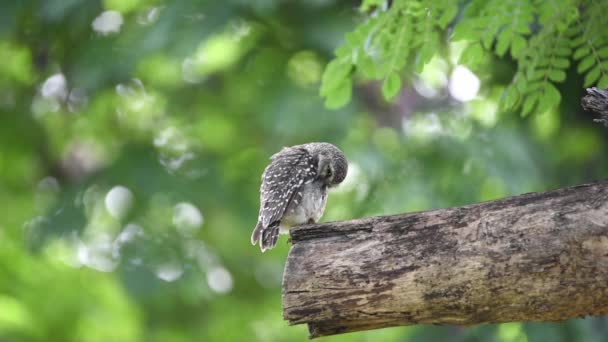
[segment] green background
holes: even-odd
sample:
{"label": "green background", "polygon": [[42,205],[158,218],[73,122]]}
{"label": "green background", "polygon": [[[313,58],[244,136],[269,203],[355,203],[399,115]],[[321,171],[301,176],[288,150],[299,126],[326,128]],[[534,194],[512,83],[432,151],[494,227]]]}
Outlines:
{"label": "green background", "polygon": [[[452,58],[436,57],[420,75],[408,75],[413,80],[391,104],[383,100],[378,82],[360,82],[355,88],[352,103],[338,111],[327,110],[317,92],[321,75],[335,48],[362,17],[357,2],[324,0],[304,1],[146,1],[25,0],[0,2],[0,308],[0,341],[301,341],[307,338],[306,326],[289,327],[281,318],[281,278],[288,246],[283,236],[277,248],[263,254],[248,241],[257,218],[259,180],[269,156],[283,146],[325,140],[342,148],[350,162],[349,178],[330,196],[324,220],[338,220],[462,205],[533,191],[540,191],[602,179],[608,164],[606,130],[580,109],[581,81],[574,75],[559,89],[567,93],[558,110],[521,118],[513,113],[496,113],[497,101],[515,67],[511,61],[485,60],[475,71],[483,84],[475,101],[459,102],[449,96],[445,82],[455,66]],[[323,338],[327,341],[608,341],[608,325],[605,318],[588,318],[559,323],[515,323],[467,328],[431,326],[402,327]],[[416,91],[420,86],[432,89],[436,95],[426,98]],[[100,30],[99,25],[114,28],[114,33]],[[463,47],[452,46],[455,55]]]}

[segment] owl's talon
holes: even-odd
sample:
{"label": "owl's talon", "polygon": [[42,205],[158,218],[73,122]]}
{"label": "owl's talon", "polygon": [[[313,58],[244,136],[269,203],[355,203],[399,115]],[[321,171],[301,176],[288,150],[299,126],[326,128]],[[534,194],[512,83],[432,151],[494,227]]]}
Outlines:
{"label": "owl's talon", "polygon": [[315,224],[316,223],[314,219],[312,218],[310,218],[307,223],[308,224]]}
{"label": "owl's talon", "polygon": [[292,240],[291,237],[292,236],[288,237],[287,242],[287,244],[292,244]]}

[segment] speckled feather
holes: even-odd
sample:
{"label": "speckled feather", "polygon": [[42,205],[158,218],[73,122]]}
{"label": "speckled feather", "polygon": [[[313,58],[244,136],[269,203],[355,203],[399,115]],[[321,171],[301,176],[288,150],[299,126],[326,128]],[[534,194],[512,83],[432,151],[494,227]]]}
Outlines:
{"label": "speckled feather", "polygon": [[284,148],[280,153],[273,155],[271,164],[266,168],[262,178],[261,196],[262,210],[261,217],[264,226],[268,226],[273,222],[281,219],[287,208],[290,201],[301,201],[301,191],[299,191],[304,183],[311,181],[317,176],[316,169],[316,159],[305,150],[298,148]]}
{"label": "speckled feather", "polygon": [[271,162],[264,170],[260,192],[260,211],[257,224],[252,234],[251,239],[252,245],[259,241],[262,252],[276,245],[280,229],[318,219],[323,214],[327,189],[326,179],[320,179],[319,170],[319,155],[323,154],[327,158],[332,159],[332,166],[336,168],[338,175],[337,183],[342,181],[346,173],[347,163],[341,151],[333,145],[326,143],[312,143],[308,144],[286,147],[271,157]]}
{"label": "speckled feather", "polygon": [[266,168],[262,176],[262,183],[260,191],[260,201],[261,205],[258,223],[252,237],[252,243],[255,244],[259,239],[262,250],[264,250],[275,245],[278,238],[280,221],[286,211],[290,201],[301,202],[302,193],[300,189],[304,183],[314,180],[316,176],[316,162],[314,157],[307,151],[301,148],[292,148],[288,147],[275,154],[271,158],[271,162]]}

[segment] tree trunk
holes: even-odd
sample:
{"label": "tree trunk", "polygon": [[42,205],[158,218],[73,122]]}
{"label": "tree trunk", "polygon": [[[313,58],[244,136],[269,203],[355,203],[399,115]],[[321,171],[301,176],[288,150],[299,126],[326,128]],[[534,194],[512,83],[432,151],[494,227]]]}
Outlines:
{"label": "tree trunk", "polygon": [[556,321],[583,316],[608,314],[608,182],[599,182],[542,193],[533,193],[468,206],[305,226],[293,229],[291,235],[293,245],[289,252],[283,279],[283,316],[291,324],[308,323],[310,336],[314,337],[393,326],[419,324],[442,324],[465,325],[517,321]]}

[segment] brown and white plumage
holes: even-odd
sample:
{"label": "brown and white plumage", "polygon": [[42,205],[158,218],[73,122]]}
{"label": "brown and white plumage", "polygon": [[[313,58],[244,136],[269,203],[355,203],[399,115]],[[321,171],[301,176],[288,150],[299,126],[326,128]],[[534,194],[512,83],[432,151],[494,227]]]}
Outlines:
{"label": "brown and white plumage", "polygon": [[286,232],[290,228],[297,225],[317,222],[322,215],[326,204],[327,188],[339,184],[346,176],[348,165],[343,153],[334,145],[327,143],[311,143],[284,148],[271,157],[271,162],[266,168],[262,176],[262,182],[260,192],[260,210],[257,224],[251,236],[251,242],[255,245],[259,240],[262,251],[272,248],[276,245],[280,231]]}

